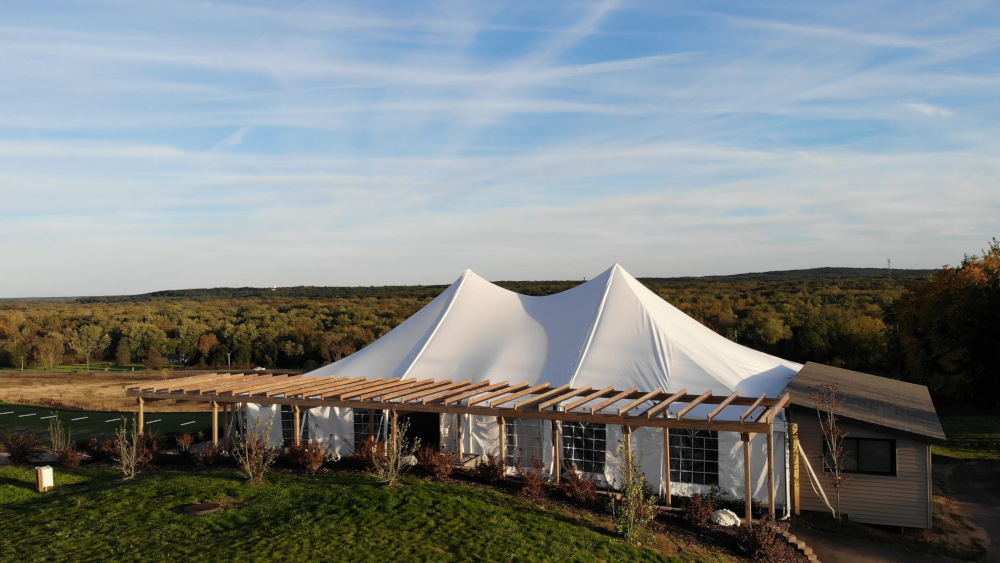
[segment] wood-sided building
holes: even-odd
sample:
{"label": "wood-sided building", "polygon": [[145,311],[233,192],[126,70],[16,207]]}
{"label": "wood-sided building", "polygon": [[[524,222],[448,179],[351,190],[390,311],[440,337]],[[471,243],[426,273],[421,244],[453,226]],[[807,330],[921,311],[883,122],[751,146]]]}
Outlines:
{"label": "wood-sided building", "polygon": [[[810,362],[805,365],[785,388],[790,396],[789,421],[797,425],[798,440],[807,459],[832,505],[836,494],[831,475],[823,471],[824,441],[819,422],[814,394],[822,391],[823,385],[837,385],[837,396],[845,402],[837,411],[839,427],[845,432],[846,472],[850,476],[840,493],[840,511],[853,521],[871,524],[929,529],[932,525],[932,477],[931,444],[945,444],[946,438],[927,388],[923,386]],[[805,468],[799,471],[799,485],[794,493],[796,513],[800,509],[818,511],[828,510],[826,504],[809,483]]]}

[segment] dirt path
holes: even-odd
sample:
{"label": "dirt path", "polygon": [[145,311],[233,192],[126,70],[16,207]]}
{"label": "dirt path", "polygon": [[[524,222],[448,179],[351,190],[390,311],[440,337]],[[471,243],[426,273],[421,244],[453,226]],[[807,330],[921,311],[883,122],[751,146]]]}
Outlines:
{"label": "dirt path", "polygon": [[[1,371],[0,376],[0,401],[40,404],[55,407],[65,407],[88,410],[133,411],[136,407],[135,399],[124,396],[126,387],[144,383],[199,374],[195,372],[105,372],[83,373],[47,372],[17,372]],[[147,410],[151,412],[164,411],[204,411],[206,406],[189,403],[178,403],[174,401],[157,401],[148,403]]]}
{"label": "dirt path", "polygon": [[951,470],[948,495],[958,503],[958,509],[973,522],[985,530],[990,540],[990,544],[986,560],[1000,562],[1000,460],[972,460],[948,464]]}
{"label": "dirt path", "polygon": [[[983,531],[988,538],[988,553],[983,561],[1000,562],[1000,479],[1000,460],[967,460],[935,464],[935,497],[943,497],[936,500],[935,512],[944,507],[948,510],[943,517],[947,522],[935,521],[935,533],[941,533],[938,527],[949,528],[949,542],[978,542],[983,545]],[[823,563],[857,563],[861,562],[916,563],[950,561],[954,559],[904,551],[879,542],[817,531],[797,529],[793,532],[808,544]],[[965,522],[960,518],[953,518],[956,514],[964,517],[969,522]]]}

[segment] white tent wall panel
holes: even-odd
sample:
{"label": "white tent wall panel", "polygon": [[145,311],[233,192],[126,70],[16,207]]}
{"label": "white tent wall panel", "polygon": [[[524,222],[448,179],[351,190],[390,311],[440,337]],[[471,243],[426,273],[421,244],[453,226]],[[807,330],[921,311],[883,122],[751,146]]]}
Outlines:
{"label": "white tent wall panel", "polygon": [[453,413],[442,413],[440,416],[440,432],[441,440],[439,446],[440,450],[447,451],[456,452],[458,448],[458,415]]}
{"label": "white tent wall panel", "polygon": [[305,424],[309,431],[309,436],[316,439],[340,456],[349,455],[353,450],[353,409],[337,407],[316,407],[303,412],[305,419]]}
{"label": "white tent wall panel", "polygon": [[282,432],[279,405],[261,405],[249,403],[246,405],[247,419],[247,426],[248,432],[252,432],[256,428],[263,430],[268,430],[269,444],[276,446],[281,445],[282,441]]}

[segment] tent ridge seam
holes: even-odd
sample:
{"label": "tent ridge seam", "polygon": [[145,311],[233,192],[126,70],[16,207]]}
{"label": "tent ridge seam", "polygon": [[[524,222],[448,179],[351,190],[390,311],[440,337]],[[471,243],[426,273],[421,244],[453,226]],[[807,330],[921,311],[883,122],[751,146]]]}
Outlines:
{"label": "tent ridge seam", "polygon": [[455,292],[437,323],[431,333],[427,338],[414,358],[400,377],[401,380],[406,378],[410,372],[417,363],[426,349],[434,338],[437,332],[444,322],[451,310],[467,280],[469,269],[460,277],[460,282]]}
{"label": "tent ridge seam", "polygon": [[612,268],[607,280],[597,312],[594,316],[585,345],[581,351],[577,365],[570,379],[569,385],[573,386],[579,374],[590,348],[605,307],[606,302],[615,273],[619,267],[617,262]]}

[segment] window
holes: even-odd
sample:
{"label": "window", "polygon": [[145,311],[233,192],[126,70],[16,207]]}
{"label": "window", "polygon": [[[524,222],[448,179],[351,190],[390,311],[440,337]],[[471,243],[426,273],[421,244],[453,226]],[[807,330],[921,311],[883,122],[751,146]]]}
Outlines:
{"label": "window", "polygon": [[355,448],[366,440],[370,436],[375,436],[377,440],[382,434],[382,430],[384,415],[384,410],[379,410],[363,409],[353,408],[354,434],[354,440]]}
{"label": "window", "polygon": [[677,429],[670,429],[670,477],[672,482],[705,485],[718,485],[718,435],[716,431]]}
{"label": "window", "polygon": [[544,425],[547,421],[530,419],[512,419],[505,424],[506,441],[505,464],[509,467],[515,467],[519,460],[525,469],[535,461],[543,463]]}
{"label": "window", "polygon": [[[282,445],[286,447],[292,444],[294,440],[294,411],[292,406],[288,405],[280,405],[280,415],[282,435]],[[308,426],[305,422],[308,411],[300,412],[300,424],[302,427],[300,437],[301,441],[305,443],[309,441],[309,435]]]}
{"label": "window", "polygon": [[[843,439],[845,459],[843,473],[896,476],[896,447],[895,440],[888,439],[856,438],[848,437]],[[824,439],[824,453],[828,456],[827,467],[833,463]]]}
{"label": "window", "polygon": [[604,474],[606,447],[606,425],[597,423],[569,422],[562,422],[562,448],[563,462],[568,465],[572,465],[576,470],[586,473]]}

